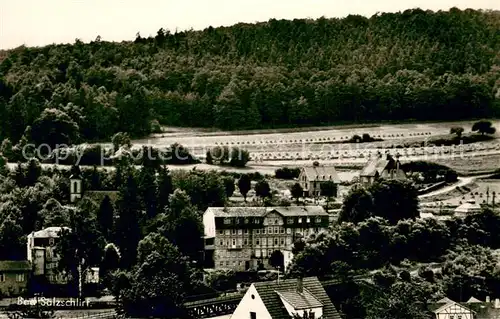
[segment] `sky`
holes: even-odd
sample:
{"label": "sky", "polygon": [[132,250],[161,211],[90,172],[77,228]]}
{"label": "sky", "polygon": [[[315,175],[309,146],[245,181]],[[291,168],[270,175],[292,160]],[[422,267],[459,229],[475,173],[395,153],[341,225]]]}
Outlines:
{"label": "sky", "polygon": [[0,49],[10,49],[21,45],[32,46],[40,46],[55,43],[73,43],[76,38],[86,42],[93,41],[99,34],[104,41],[134,40],[137,31],[144,37],[155,34],[161,28],[180,31],[192,28],[198,30],[211,26],[226,26],[241,22],[253,23],[268,20],[272,18],[281,19],[332,17],[342,17],[352,14],[370,16],[378,12],[395,12],[415,8],[438,10],[447,10],[453,7],[459,8],[488,9],[500,10],[500,0],[277,0],[120,0],[0,0]]}

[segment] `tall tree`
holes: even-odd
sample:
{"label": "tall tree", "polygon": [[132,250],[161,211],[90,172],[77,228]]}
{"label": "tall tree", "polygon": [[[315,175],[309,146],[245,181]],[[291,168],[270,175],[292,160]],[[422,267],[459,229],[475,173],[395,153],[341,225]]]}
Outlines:
{"label": "tall tree", "polygon": [[138,243],[141,237],[141,231],[139,222],[141,218],[141,205],[136,181],[134,176],[133,171],[129,171],[126,178],[126,183],[120,188],[119,197],[117,204],[118,219],[115,225],[116,242],[120,250],[122,256],[121,263],[121,267],[128,269],[134,265],[136,261]]}
{"label": "tall tree", "polygon": [[104,237],[108,240],[110,239],[113,230],[115,214],[113,204],[110,198],[107,194],[101,202],[100,205],[97,217],[100,231],[101,231]]}
{"label": "tall tree", "polygon": [[262,199],[266,198],[270,198],[272,194],[271,195],[271,190],[268,182],[264,180],[260,180],[262,181],[258,181],[255,186],[255,191],[256,195]]}
{"label": "tall tree", "polygon": [[245,203],[246,201],[248,192],[250,191],[251,187],[251,181],[250,176],[246,174],[242,174],[239,179],[238,182],[238,187],[240,192],[244,198]]}
{"label": "tall tree", "polygon": [[172,179],[167,167],[163,165],[163,167],[159,169],[158,182],[157,202],[158,206],[158,212],[162,213],[168,205],[168,200],[170,195],[173,191]]}

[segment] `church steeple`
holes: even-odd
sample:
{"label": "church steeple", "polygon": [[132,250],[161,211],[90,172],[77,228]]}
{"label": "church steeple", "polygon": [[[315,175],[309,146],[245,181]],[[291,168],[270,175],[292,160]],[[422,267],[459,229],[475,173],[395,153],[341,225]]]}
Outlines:
{"label": "church steeple", "polygon": [[69,178],[70,182],[70,202],[73,203],[75,202],[82,197],[82,178],[80,170],[78,166],[73,165],[71,169],[71,174]]}

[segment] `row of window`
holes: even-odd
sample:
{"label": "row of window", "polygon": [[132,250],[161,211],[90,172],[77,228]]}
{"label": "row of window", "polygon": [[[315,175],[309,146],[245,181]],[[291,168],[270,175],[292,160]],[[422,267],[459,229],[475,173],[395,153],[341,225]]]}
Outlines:
{"label": "row of window", "polygon": [[[244,224],[248,224],[252,222],[253,221],[249,218],[224,218],[224,224],[228,225],[231,224],[238,224],[238,220],[240,225],[241,224],[243,219]],[[297,219],[297,223],[310,223],[311,221],[311,217],[303,216],[301,217],[288,217],[287,220],[287,224],[294,224]],[[272,219],[267,222],[264,224],[282,224],[282,222],[278,219]],[[316,222],[316,223],[320,223],[322,221],[321,217],[314,217]],[[258,219],[254,219],[253,224],[260,224],[262,220]]]}
{"label": "row of window", "polygon": [[[285,238],[272,238],[257,238],[253,240],[255,246],[256,245],[272,245],[276,246],[281,245],[281,246],[285,245],[285,242],[286,242],[287,246],[292,244],[292,238],[287,236],[286,241]],[[220,246],[247,246],[252,243],[248,239],[234,238],[231,240],[220,240],[219,243]]]}
{"label": "row of window", "polygon": [[[292,235],[292,229],[288,228],[287,229],[280,227],[269,227],[262,229],[256,229],[254,234],[285,234]],[[224,235],[228,236],[233,235],[244,235],[242,234],[248,235],[250,231],[247,229],[244,230],[240,229],[233,229],[231,230],[227,229],[225,230],[219,230],[219,235]],[[315,226],[315,228],[310,228],[294,229],[297,231],[307,235],[309,232],[313,233],[317,233],[323,229]]]}
{"label": "row of window", "polygon": [[[16,274],[16,282],[24,282],[26,280],[24,272],[20,274]],[[0,273],[0,282],[5,282],[6,278],[5,274],[4,273]]]}

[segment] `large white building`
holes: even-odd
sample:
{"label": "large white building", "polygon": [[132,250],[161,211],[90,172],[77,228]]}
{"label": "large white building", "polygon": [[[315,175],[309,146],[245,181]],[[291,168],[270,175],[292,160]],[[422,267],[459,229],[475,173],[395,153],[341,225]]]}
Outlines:
{"label": "large white building", "polygon": [[203,216],[205,247],[205,256],[212,260],[214,269],[222,269],[245,270],[258,268],[259,264],[265,267],[269,267],[269,258],[274,254],[282,257],[282,270],[286,270],[287,265],[291,262],[293,256],[291,251],[294,243],[299,237],[306,237],[326,230],[329,225],[329,214],[320,206],[289,206],[285,207],[211,207],[206,210]]}

